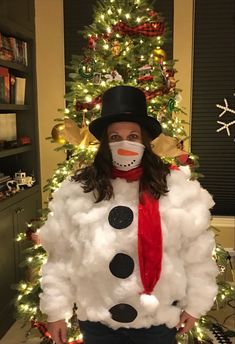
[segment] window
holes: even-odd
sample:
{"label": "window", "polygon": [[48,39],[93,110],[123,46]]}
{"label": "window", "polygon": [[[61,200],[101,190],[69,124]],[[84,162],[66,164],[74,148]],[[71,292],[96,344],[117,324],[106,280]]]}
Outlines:
{"label": "window", "polygon": [[195,14],[193,84],[192,111],[192,152],[200,157],[200,171],[205,177],[200,180],[201,184],[213,195],[216,204],[212,212],[213,215],[225,216],[235,216],[235,124],[229,127],[232,136],[227,136],[227,131],[215,132],[222,126],[217,121],[228,123],[235,120],[235,114],[227,113],[219,118],[219,114],[223,111],[216,107],[216,104],[224,105],[224,98],[226,98],[231,109],[235,110],[235,8],[235,4],[234,0],[195,0]]}

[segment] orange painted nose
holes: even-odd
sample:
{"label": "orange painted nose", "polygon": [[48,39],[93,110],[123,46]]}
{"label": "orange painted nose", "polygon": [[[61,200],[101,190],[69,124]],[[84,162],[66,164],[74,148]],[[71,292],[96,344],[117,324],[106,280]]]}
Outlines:
{"label": "orange painted nose", "polygon": [[138,153],[131,151],[123,149],[118,149],[117,152],[119,155],[126,156],[134,156],[138,155]]}

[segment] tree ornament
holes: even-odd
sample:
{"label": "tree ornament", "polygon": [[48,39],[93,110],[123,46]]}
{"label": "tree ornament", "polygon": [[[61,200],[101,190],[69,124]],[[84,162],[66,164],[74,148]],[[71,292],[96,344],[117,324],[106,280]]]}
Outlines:
{"label": "tree ornament", "polygon": [[92,50],[95,50],[96,42],[94,38],[94,36],[93,38],[92,36],[88,38],[88,48]]}
{"label": "tree ornament", "polygon": [[153,76],[150,74],[152,70],[152,67],[148,65],[144,65],[144,66],[139,68],[138,70],[140,75],[138,78],[138,82],[142,82],[149,81],[153,80]]}
{"label": "tree ornament", "polygon": [[64,129],[65,127],[63,123],[58,123],[60,124],[56,124],[53,128],[51,132],[51,135],[53,139],[56,143],[64,144],[65,142],[64,133]]}
{"label": "tree ornament", "polygon": [[111,50],[114,57],[116,57],[120,55],[121,51],[120,41],[119,43],[116,39],[112,44],[112,46]]}
{"label": "tree ornament", "polygon": [[153,56],[154,54],[153,60],[157,63],[161,63],[165,61],[166,59],[166,53],[163,49],[159,48],[157,48],[153,50]]}
{"label": "tree ornament", "polygon": [[176,103],[175,99],[170,99],[167,106],[168,112],[172,112],[174,110]]}
{"label": "tree ornament", "polygon": [[150,17],[154,17],[158,15],[158,13],[157,12],[153,10],[149,10],[148,13],[148,14]]}
{"label": "tree ornament", "polygon": [[123,82],[123,79],[121,75],[115,70],[110,73],[112,74],[106,74],[105,77],[107,79],[107,83],[108,82],[118,81]]}
{"label": "tree ornament", "polygon": [[97,72],[95,72],[93,76],[93,80],[92,80],[94,85],[100,85],[102,76],[101,73]]}
{"label": "tree ornament", "polygon": [[175,88],[176,84],[176,81],[174,77],[169,77],[167,80],[167,85],[169,89]]}
{"label": "tree ornament", "polygon": [[83,78],[89,79],[93,78],[93,77],[95,70],[95,60],[93,58],[89,57],[85,57],[81,62],[79,67],[78,72]]}
{"label": "tree ornament", "polygon": [[176,81],[174,77],[175,71],[176,70],[172,69],[163,68],[163,70],[164,76],[167,82],[167,85],[169,89],[174,88],[175,88],[176,84]]}

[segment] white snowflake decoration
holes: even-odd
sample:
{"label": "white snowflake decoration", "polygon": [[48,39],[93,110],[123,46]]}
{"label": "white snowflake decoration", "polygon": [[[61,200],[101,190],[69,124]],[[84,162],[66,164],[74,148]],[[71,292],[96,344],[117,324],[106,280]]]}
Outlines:
{"label": "white snowflake decoration", "polygon": [[[227,99],[224,98],[224,100],[225,106],[221,106],[223,105],[216,104],[216,107],[221,109],[224,110],[220,113],[219,117],[221,117],[225,114],[228,113],[235,114],[235,110],[229,108]],[[223,131],[221,130],[226,129],[228,136],[230,136],[230,131],[229,127],[235,124],[235,120],[231,121],[232,122],[226,123],[221,121],[217,121],[217,123],[222,125],[219,129],[215,130],[218,132]]]}

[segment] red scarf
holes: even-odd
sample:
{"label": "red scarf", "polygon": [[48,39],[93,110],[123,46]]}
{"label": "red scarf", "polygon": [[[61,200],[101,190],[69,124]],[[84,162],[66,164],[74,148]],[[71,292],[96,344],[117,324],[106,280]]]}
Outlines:
{"label": "red scarf", "polygon": [[[140,273],[142,282],[144,288],[143,293],[150,295],[160,277],[162,262],[162,237],[161,222],[159,208],[159,201],[152,196],[148,192],[143,192],[142,197],[142,203],[139,202],[138,209],[138,252]],[[143,171],[142,166],[128,171],[120,171],[113,167],[112,172],[112,178],[124,178],[129,182],[138,180],[141,178]]]}

